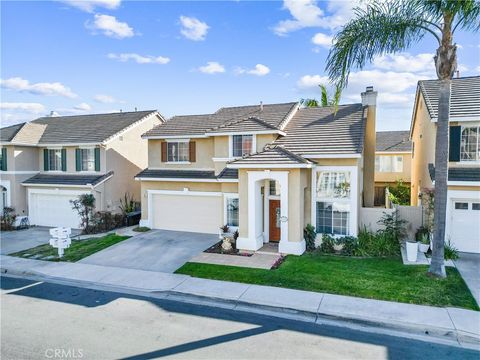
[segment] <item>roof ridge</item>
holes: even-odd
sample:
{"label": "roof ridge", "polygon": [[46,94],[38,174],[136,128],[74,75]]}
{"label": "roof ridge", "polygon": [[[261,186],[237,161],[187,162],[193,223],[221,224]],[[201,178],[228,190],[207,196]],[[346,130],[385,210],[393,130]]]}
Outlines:
{"label": "roof ridge", "polygon": [[[247,105],[229,106],[225,106],[218,109],[214,114],[215,114],[225,109],[233,109],[249,107],[259,107],[260,109],[260,104],[249,104],[251,105]],[[295,104],[298,102],[283,102],[279,103],[273,103],[263,104],[264,107],[267,106],[283,105],[292,104],[292,103]]]}
{"label": "roof ridge", "polygon": [[35,119],[29,122],[34,122],[41,119],[48,119],[63,118],[82,117],[97,116],[119,114],[129,114],[145,112],[150,112],[150,113],[154,112],[158,112],[158,110],[142,110],[138,111],[129,111],[115,112],[105,113],[85,114],[70,115],[52,116],[43,116]]}

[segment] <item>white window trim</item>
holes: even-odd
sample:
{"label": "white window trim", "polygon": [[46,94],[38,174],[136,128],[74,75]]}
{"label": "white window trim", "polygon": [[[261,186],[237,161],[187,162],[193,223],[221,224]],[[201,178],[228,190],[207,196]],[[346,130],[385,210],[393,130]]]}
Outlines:
{"label": "white window trim", "polygon": [[[166,142],[169,143],[189,143],[191,139],[187,138],[178,138],[176,139],[166,139]],[[164,163],[169,164],[176,164],[187,165],[192,163],[189,160],[185,161],[168,161],[168,144],[167,146],[167,161]]]}
{"label": "white window trim", "polygon": [[239,159],[243,157],[234,157],[233,154],[233,136],[236,135],[252,135],[252,154],[256,153],[257,152],[256,147],[256,135],[251,133],[241,133],[237,134],[231,135],[229,137],[229,159],[232,160]]}
{"label": "white window trim", "polygon": [[[357,236],[358,232],[358,215],[359,195],[358,178],[359,174],[357,166],[317,166],[312,169],[311,196],[311,223],[316,229],[316,205],[317,201],[324,202],[342,202],[350,204],[349,233],[346,235],[334,235],[334,237],[353,236]],[[335,172],[350,171],[350,199],[340,198],[316,198],[316,186],[318,173],[324,171],[331,171]],[[318,233],[317,236],[322,234]]]}
{"label": "white window trim", "polygon": [[62,153],[63,147],[55,146],[49,146],[48,148],[47,146],[48,159],[49,169],[45,172],[52,173],[65,173],[62,169],[58,170],[50,170],[50,155],[49,151],[52,150],[60,150],[61,158],[61,162],[63,161],[62,157]]}
{"label": "white window trim", "polygon": [[[94,152],[94,169],[95,167],[95,149],[98,147],[94,146],[82,146],[77,149],[82,150],[93,150]],[[91,174],[96,174],[100,172],[101,170],[98,171],[94,170],[81,170],[77,172],[79,172],[86,175]],[[76,162],[76,159],[75,160]]]}
{"label": "white window trim", "polygon": [[480,157],[476,160],[462,160],[461,157],[462,156],[461,151],[461,142],[463,130],[467,128],[477,128],[477,146],[476,153],[478,157],[478,155],[480,148],[480,124],[478,123],[473,123],[475,124],[461,125],[460,140],[460,159],[459,163],[463,165],[476,165],[480,164]]}
{"label": "white window trim", "polygon": [[[239,197],[238,193],[224,193],[224,224],[227,224],[228,215],[227,212],[227,201],[230,199],[239,199]],[[236,230],[240,227],[236,226],[232,226],[228,225],[230,229]],[[239,206],[240,208],[240,203]]]}
{"label": "white window trim", "polygon": [[[403,155],[401,154],[376,153],[375,156],[375,171],[376,173],[389,174],[389,173],[394,174],[400,174],[405,172],[404,159]],[[394,167],[389,171],[386,171],[381,169],[381,168],[377,170],[376,167],[376,159],[377,155],[379,157],[387,157],[394,161],[389,163]],[[400,159],[401,157],[401,171],[394,171],[395,166],[393,162],[397,162],[399,157]]]}

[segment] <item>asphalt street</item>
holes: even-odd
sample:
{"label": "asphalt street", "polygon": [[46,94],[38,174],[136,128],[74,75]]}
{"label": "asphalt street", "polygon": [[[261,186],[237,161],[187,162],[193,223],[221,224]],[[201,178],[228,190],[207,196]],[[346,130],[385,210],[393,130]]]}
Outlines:
{"label": "asphalt street", "polygon": [[147,298],[112,292],[6,277],[1,277],[1,356],[3,360],[12,359],[148,359],[168,356],[187,359],[447,359],[480,359],[480,353],[469,349],[382,334],[376,334],[335,326],[314,324],[243,312],[166,300]]}

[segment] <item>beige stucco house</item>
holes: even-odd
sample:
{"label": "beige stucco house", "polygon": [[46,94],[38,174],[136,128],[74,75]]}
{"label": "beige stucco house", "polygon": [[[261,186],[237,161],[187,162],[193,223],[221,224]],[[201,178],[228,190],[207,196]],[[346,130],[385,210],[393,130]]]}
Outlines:
{"label": "beige stucco house", "polygon": [[147,165],[147,141],[140,138],[143,133],[164,121],[161,115],[156,111],[139,111],[75,116],[43,117],[30,122],[2,128],[0,141],[1,151],[0,183],[2,192],[2,209],[6,206],[13,207],[19,216],[28,216],[30,225],[79,227],[79,216],[72,209],[69,201],[86,192],[95,195],[97,210],[119,211],[119,200],[127,192],[140,200],[140,184],[134,180],[134,176]]}
{"label": "beige stucco house", "polygon": [[412,152],[409,131],[382,131],[376,133],[375,175],[375,206],[385,206],[386,202],[386,188],[396,184],[399,180],[410,187],[411,178],[411,164]]}
{"label": "beige stucco house", "polygon": [[[452,79],[452,89],[450,102],[450,136],[449,143],[443,146],[449,146],[448,181],[446,231],[446,240],[450,240],[459,251],[480,253],[480,121],[480,76],[472,77],[458,78]],[[411,127],[411,135],[413,155],[412,159],[411,200],[411,205],[420,205],[422,195],[426,189],[434,189],[435,171],[434,167],[438,93],[439,83],[435,80],[426,80],[418,83]]]}
{"label": "beige stucco house", "polygon": [[148,140],[148,168],[138,174],[136,178],[141,185],[142,215],[141,224],[152,228],[206,233],[218,233],[219,227],[225,224],[239,231],[237,247],[244,250],[259,250],[266,242],[277,242],[280,253],[301,254],[306,250],[302,231],[309,222],[315,226],[317,233],[331,233],[337,235],[357,235],[360,206],[373,206],[374,190],[375,125],[376,93],[370,88],[362,94],[363,104],[341,105],[335,116],[333,107],[319,108],[301,108],[298,103],[273,104],[222,108],[213,114],[177,116],[145,133],[143,138]]}

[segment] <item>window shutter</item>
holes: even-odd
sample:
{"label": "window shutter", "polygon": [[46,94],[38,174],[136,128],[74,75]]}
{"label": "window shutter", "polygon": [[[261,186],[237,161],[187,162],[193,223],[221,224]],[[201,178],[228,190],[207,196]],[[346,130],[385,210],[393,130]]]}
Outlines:
{"label": "window shutter", "polygon": [[48,149],[44,149],[43,151],[44,163],[44,171],[48,171],[49,170],[48,153]]}
{"label": "window shutter", "polygon": [[76,172],[81,171],[81,150],[79,149],[75,149],[76,165]]}
{"label": "window shutter", "polygon": [[99,149],[98,147],[94,149],[95,165],[95,171],[100,171],[100,147]]}
{"label": "window shutter", "polygon": [[7,171],[7,148],[3,147],[1,150],[2,160],[1,166],[1,170],[6,171]]}
{"label": "window shutter", "polygon": [[67,171],[67,160],[66,149],[61,149],[61,167],[62,171]]}
{"label": "window shutter", "polygon": [[449,144],[449,161],[456,162],[460,161],[460,154],[461,132],[461,126],[450,126],[449,131],[450,131]]}
{"label": "window shutter", "polygon": [[192,142],[189,142],[189,161],[192,162],[196,162],[196,143],[194,141],[190,141]]}
{"label": "window shutter", "polygon": [[161,161],[163,162],[167,162],[167,142],[162,142],[161,145]]}

